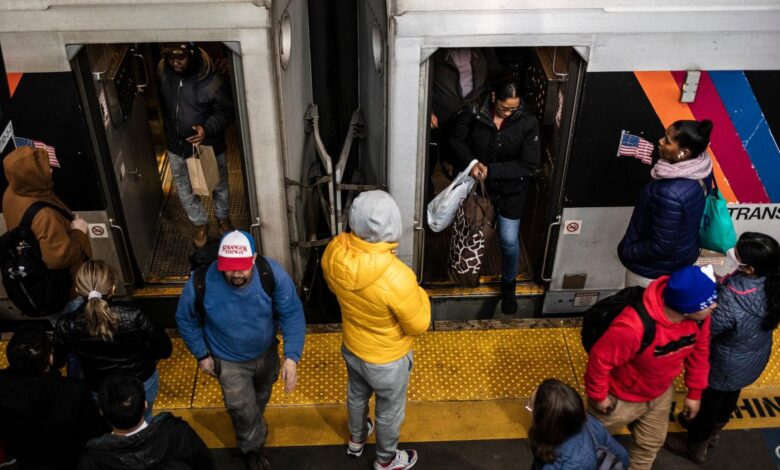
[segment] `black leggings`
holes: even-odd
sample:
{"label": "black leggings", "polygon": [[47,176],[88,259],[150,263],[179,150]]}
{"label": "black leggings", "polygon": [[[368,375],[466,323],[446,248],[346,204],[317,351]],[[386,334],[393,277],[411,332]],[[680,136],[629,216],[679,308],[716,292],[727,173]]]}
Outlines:
{"label": "black leggings", "polygon": [[700,411],[688,427],[688,439],[690,445],[695,445],[709,439],[716,425],[720,424],[724,425],[729,421],[730,417],[736,406],[741,390],[731,391],[722,391],[711,388],[707,388],[703,393]]}

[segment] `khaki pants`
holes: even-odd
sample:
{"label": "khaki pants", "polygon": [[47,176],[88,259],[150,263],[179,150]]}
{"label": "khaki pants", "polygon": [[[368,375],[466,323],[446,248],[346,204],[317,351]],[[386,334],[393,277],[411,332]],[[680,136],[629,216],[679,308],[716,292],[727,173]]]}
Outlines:
{"label": "khaki pants", "polygon": [[615,401],[614,409],[607,415],[591,408],[591,413],[601,421],[606,427],[617,428],[628,426],[633,438],[629,449],[631,470],[650,470],[655,459],[658,451],[664,444],[668,427],[673,395],[673,385],[659,397],[648,402],[629,402],[618,399],[610,395],[611,399]]}

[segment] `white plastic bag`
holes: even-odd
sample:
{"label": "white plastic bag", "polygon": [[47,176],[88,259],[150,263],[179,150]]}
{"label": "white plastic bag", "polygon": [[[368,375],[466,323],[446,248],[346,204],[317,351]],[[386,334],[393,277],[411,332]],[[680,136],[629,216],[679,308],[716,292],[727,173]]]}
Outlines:
{"label": "white plastic bag", "polygon": [[435,232],[439,232],[443,230],[451,224],[461,203],[466,198],[476,181],[470,175],[471,170],[478,160],[473,159],[466,169],[459,173],[453,181],[428,204],[427,209],[427,218],[429,227]]}

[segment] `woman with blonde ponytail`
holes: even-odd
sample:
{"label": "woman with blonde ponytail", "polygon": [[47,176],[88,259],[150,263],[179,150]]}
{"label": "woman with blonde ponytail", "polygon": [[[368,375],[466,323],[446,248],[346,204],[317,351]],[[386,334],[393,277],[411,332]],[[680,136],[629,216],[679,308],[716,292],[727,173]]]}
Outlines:
{"label": "woman with blonde ponytail", "polygon": [[144,313],[132,304],[116,302],[111,299],[115,290],[115,271],[103,260],[91,260],[84,263],[77,271],[74,283],[76,292],[84,301],[81,307],[73,313],[60,317],[55,328],[54,341],[55,368],[64,365],[68,354],[73,354],[81,363],[86,383],[95,395],[103,379],[117,369],[127,370],[144,382],[147,405],[145,416],[147,422],[151,421],[153,404],[157,394],[159,379],[156,364],[158,360],[170,357],[173,346],[164,331],[154,325]]}

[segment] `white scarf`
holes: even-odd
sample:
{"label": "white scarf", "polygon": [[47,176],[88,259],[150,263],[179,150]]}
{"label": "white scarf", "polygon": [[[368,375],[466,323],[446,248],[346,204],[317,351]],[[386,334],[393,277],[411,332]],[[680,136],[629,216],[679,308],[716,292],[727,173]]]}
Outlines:
{"label": "white scarf", "polygon": [[651,177],[655,180],[679,178],[694,180],[700,180],[709,176],[712,172],[712,162],[708,152],[703,152],[698,157],[675,163],[671,163],[663,159],[659,159],[651,171]]}

